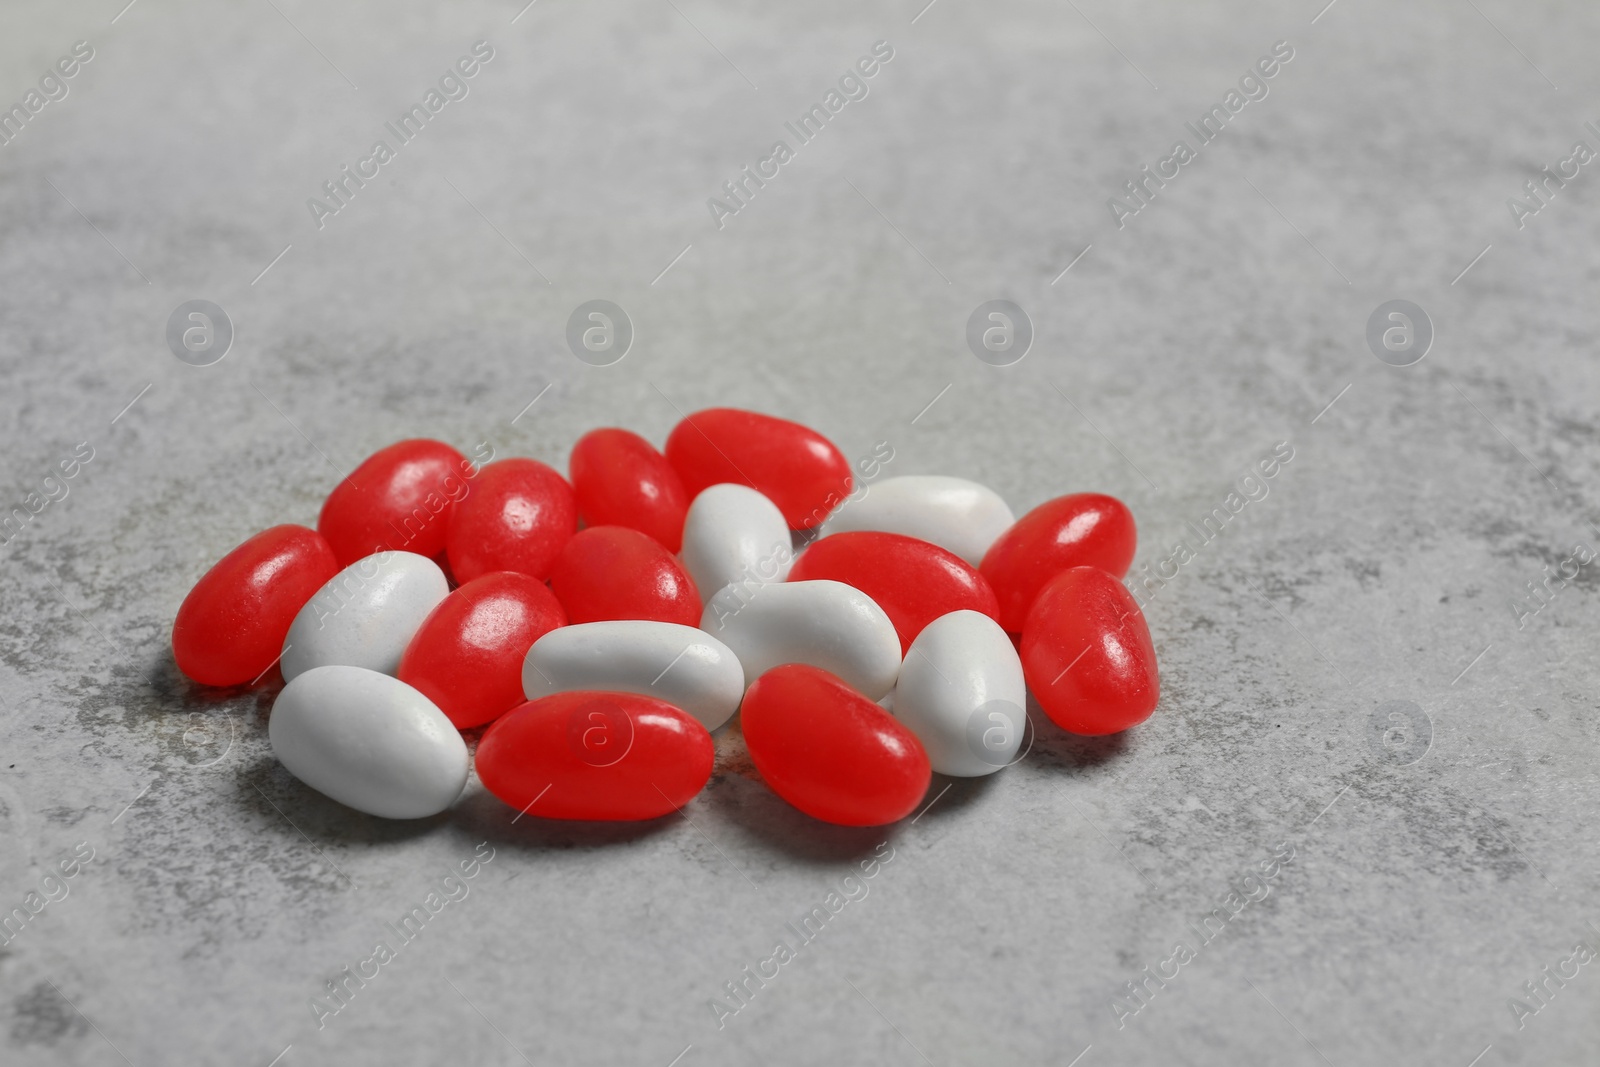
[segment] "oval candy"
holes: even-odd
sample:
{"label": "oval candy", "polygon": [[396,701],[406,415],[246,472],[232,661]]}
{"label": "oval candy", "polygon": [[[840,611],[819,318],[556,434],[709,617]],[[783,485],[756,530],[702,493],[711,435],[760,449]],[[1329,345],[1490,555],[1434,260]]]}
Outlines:
{"label": "oval candy", "polygon": [[781,664],[806,663],[835,674],[870,700],[880,699],[893,688],[901,663],[901,642],[887,613],[865,593],[839,581],[815,580],[756,586],[748,591],[730,585],[708,601],[699,626],[731,648],[743,666],[747,683]]}
{"label": "oval candy", "polygon": [[1095,566],[1121,579],[1134,558],[1137,542],[1135,523],[1129,508],[1114,497],[1096,493],[1079,493],[1052,499],[1029,511],[996,541],[982,559],[980,570],[996,594],[1000,608],[999,621],[1008,632],[1020,633],[1028,611],[1041,588],[1056,575],[1073,566]]}
{"label": "oval candy", "polygon": [[795,663],[774,668],[757,679],[747,692],[741,714],[742,729],[752,762],[775,793],[800,811],[826,822],[853,827],[891,824],[912,812],[925,794],[932,777],[929,759],[915,735],[896,719],[834,675],[813,666]]}
{"label": "oval candy", "polygon": [[432,816],[450,807],[461,794],[468,776],[469,756],[464,741],[445,715],[419,692],[393,677],[355,666],[333,665],[313,668],[291,680],[276,698],[267,726],[274,755],[292,775],[310,787],[353,809],[385,818],[408,819]]}
{"label": "oval candy", "polygon": [[452,574],[461,584],[493,571],[513,570],[544,581],[559,554],[577,528],[577,500],[570,484],[553,468],[530,458],[515,457],[488,463],[479,470],[470,493],[456,509],[447,534],[447,553]]}
{"label": "oval candy", "polygon": [[708,732],[694,717],[663,701],[631,693],[575,691],[555,694],[523,704],[494,722],[485,732],[476,751],[476,769],[487,790],[516,810],[542,818],[593,821],[628,821],[650,819],[671,813],[689,802],[708,782],[714,762],[714,745]]}
{"label": "oval candy", "polygon": [[545,583],[517,572],[494,572],[478,577],[449,593],[428,615],[409,642],[399,663],[397,677],[431,699],[459,730],[490,722],[526,700],[522,687],[523,662],[528,649],[542,637],[566,623],[565,613]]}
{"label": "oval candy", "polygon": [[665,622],[628,620],[569,625],[541,636],[529,649],[523,663],[521,680],[526,699],[535,700],[553,693],[580,690],[630,692],[663,700],[693,716],[710,732],[725,724],[737,710],[745,688],[745,676],[738,658],[725,644],[698,628]]}
{"label": "oval candy", "polygon": [[699,619],[702,605],[699,592],[678,559],[659,542],[641,532],[621,526],[600,526],[583,529],[568,541],[550,571],[550,586],[572,623],[631,619],[678,623],[692,627]]}
{"label": "oval candy", "polygon": [[313,668],[330,665],[361,667],[389,675],[395,674],[408,644],[431,612],[449,593],[448,582],[440,567],[430,559],[408,552],[381,552],[365,558],[337,573],[296,615],[283,643],[280,668],[286,682]]}
{"label": "oval candy", "polygon": [[1131,594],[1116,577],[1096,567],[1076,567],[1061,572],[1042,589],[1029,612],[1022,631],[1021,655],[1026,681],[1045,713],[1061,728],[1084,736],[1118,733],[1147,719],[1159,702],[1159,674],[1153,645],[1144,616]]}
{"label": "oval candy", "polygon": [[600,428],[583,435],[574,446],[568,466],[581,517],[587,526],[615,525],[635,529],[652,537],[674,553],[679,550],[689,500],[681,479],[666,458],[643,437],[621,428]]}
{"label": "oval candy", "polygon": [[1015,516],[1002,498],[990,488],[979,483],[955,477],[930,475],[908,475],[889,478],[869,485],[864,494],[845,504],[824,523],[821,536],[853,531],[878,531],[898,534],[934,543],[977,568],[994,541],[1015,523]]}
{"label": "oval candy", "polygon": [[807,529],[820,524],[850,493],[852,484],[850,464],[828,439],[801,424],[759,413],[733,408],[712,408],[686,416],[673,430],[666,441],[665,455],[680,476],[691,498],[710,486],[728,482],[752,486],[777,504],[790,528]]}
{"label": "oval candy", "polygon": [[923,628],[902,664],[890,711],[920,739],[935,771],[948,775],[970,777],[990,774],[1013,762],[1026,731],[1026,690],[1021,662],[1010,638],[991,616],[963,609],[943,616]]}
{"label": "oval candy", "polygon": [[730,583],[749,585],[783,581],[787,577],[794,558],[790,528],[776,505],[756,489],[733,483],[720,483],[702,490],[691,503],[684,522],[681,553],[683,564],[706,599]]}
{"label": "oval candy", "polygon": [[896,629],[903,653],[928,623],[955,610],[975,610],[996,619],[999,608],[994,593],[980,573],[953,554],[929,542],[897,534],[871,531],[855,531],[831,535],[814,542],[800,554],[790,572],[789,581],[830,580],[841,582],[863,591],[885,611]]}
{"label": "oval candy", "polygon": [[410,439],[391,444],[368,457],[328,495],[318,518],[318,529],[332,546],[342,568],[380,550],[404,550],[432,558],[444,556],[448,526],[456,504],[467,495],[474,468],[461,453],[446,443],[429,439]]}
{"label": "oval candy", "polygon": [[247,684],[259,678],[278,660],[291,624],[304,606],[340,569],[332,549],[320,534],[304,526],[286,524],[263,530],[233,549],[207,571],[185,597],[176,615],[170,642],[176,664],[186,676],[204,685],[229,686]]}

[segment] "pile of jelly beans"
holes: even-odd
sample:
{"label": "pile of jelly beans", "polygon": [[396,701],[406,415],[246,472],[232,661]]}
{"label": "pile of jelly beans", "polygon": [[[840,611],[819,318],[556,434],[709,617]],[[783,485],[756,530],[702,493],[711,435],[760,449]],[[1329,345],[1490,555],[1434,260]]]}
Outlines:
{"label": "pile of jelly beans", "polygon": [[[253,535],[204,573],[178,610],[171,640],[177,666],[194,682],[218,688],[261,684],[276,666],[285,683],[268,718],[269,742],[284,768],[307,785],[352,808],[386,818],[420,818],[448,810],[462,794],[472,767],[490,793],[530,817],[582,820],[649,820],[683,807],[707,784],[717,758],[713,735],[735,719],[757,772],[782,799],[816,819],[849,826],[890,824],[918,808],[933,774],[988,775],[1020,758],[1028,691],[1055,724],[1080,735],[1117,733],[1147,719],[1159,700],[1158,666],[1143,614],[1121,581],[1135,554],[1135,522],[1122,502],[1101,494],[1062,495],[1017,518],[992,489],[957,477],[899,475],[862,486],[834,444],[805,426],[756,412],[712,408],[684,418],[660,450],[627,429],[596,429],[575,443],[567,476],[529,457],[476,464],[438,440],[403,440],[370,456],[329,494],[315,529],[283,524]],[[482,728],[473,752],[462,732]]]}

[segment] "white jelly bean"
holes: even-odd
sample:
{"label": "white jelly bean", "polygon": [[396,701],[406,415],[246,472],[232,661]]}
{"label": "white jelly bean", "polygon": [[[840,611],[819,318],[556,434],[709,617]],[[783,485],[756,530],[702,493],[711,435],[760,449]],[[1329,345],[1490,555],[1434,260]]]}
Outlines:
{"label": "white jelly bean", "polygon": [[978,483],[954,477],[925,475],[909,475],[890,478],[869,485],[864,494],[843,506],[822,526],[821,535],[850,531],[880,531],[918,538],[946,549],[976,567],[995,540],[1015,523],[1015,517],[1005,501],[994,491]]}
{"label": "white jelly bean", "polygon": [[303,783],[350,807],[380,817],[403,819],[431,816],[449,808],[461,794],[468,776],[469,758],[466,743],[442,711],[416,689],[388,675],[358,667],[335,665],[309,669],[286,684],[274,703],[267,728],[274,753],[287,770]]}
{"label": "white jelly bean", "polygon": [[879,700],[893,688],[901,662],[899,638],[887,615],[869,596],[850,586],[835,581],[817,580],[744,587],[734,583],[717,592],[706,606],[700,626],[730,647],[743,665],[747,685],[769,669],[787,663],[808,663],[833,673],[870,700]]}
{"label": "white jelly bean", "polygon": [[687,512],[680,556],[705,601],[724,586],[736,582],[751,586],[785,580],[794,558],[789,528],[780,510],[769,498],[751,487],[724,482],[707,488],[696,497]]}
{"label": "white jelly bean", "polygon": [[525,659],[522,673],[524,690],[529,700],[574,689],[619,691],[655,697],[677,707],[699,720],[710,731],[726,723],[738,708],[746,684],[741,662],[726,644],[700,629],[668,622],[627,620],[568,625],[548,632],[532,645]]}
{"label": "white jelly bean", "polygon": [[973,777],[992,773],[1014,760],[1026,729],[1025,684],[1021,661],[1008,635],[994,620],[976,611],[962,610],[943,615],[924,628],[909,648],[894,693],[891,712],[921,740],[934,770],[947,775]]}
{"label": "white jelly bean", "polygon": [[436,562],[414,553],[393,551],[374,554],[354,563],[332,578],[298,613],[287,634],[280,669],[287,681],[314,667],[340,665],[361,667],[394,675],[405,648],[426,617],[449,594],[448,581]]}

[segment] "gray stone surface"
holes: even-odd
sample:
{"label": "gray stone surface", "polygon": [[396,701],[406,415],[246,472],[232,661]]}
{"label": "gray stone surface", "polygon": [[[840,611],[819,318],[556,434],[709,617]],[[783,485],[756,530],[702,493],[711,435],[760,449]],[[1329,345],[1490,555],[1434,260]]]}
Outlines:
{"label": "gray stone surface", "polygon": [[[1533,998],[1522,987],[1599,939],[1593,565],[1520,620],[1527,585],[1597,538],[1596,204],[1591,165],[1519,229],[1505,201],[1600,123],[1599,10],[1577,3],[1193,2],[807,4],[785,13],[709,1],[389,4],[11,3],[0,16],[0,104],[16,100],[80,38],[95,56],[0,154],[1,503],[17,506],[82,441],[94,457],[5,548],[0,570],[0,911],[21,906],[79,843],[94,856],[0,951],[0,1060],[8,1064],[710,1063],[1577,1064],[1600,1057],[1600,963]],[[712,784],[680,817],[613,829],[519,821],[474,784],[455,812],[413,826],[360,817],[310,792],[273,764],[264,737],[272,693],[207,694],[177,677],[167,647],[175,607],[208,563],[261,526],[313,519],[338,472],[389,440],[420,434],[558,462],[587,427],[626,424],[660,441],[684,410],[723,404],[755,407],[815,424],[853,456],[892,441],[891,473],[944,472],[986,480],[1021,510],[1069,489],[1109,490],[1133,506],[1151,568],[1279,441],[1295,456],[1149,603],[1165,694],[1153,720],[1115,740],[1074,740],[1041,719],[1029,758],[991,780],[953,783],[916,822],[864,833],[817,826],[776,801],[728,736]],[[495,57],[320,230],[305,205],[480,38]],[[1280,39],[1295,49],[1268,88],[1119,230],[1106,200],[1158,159]],[[483,841],[494,858],[321,1029],[310,1001]],[[710,1004],[883,841],[894,858],[722,1028]],[[581,364],[563,342],[568,313],[595,297],[626,308],[638,338],[615,366]],[[966,350],[967,315],[996,297],[1017,301],[1037,330],[1025,360],[992,368]],[[185,366],[163,341],[171,309],[199,297],[223,306],[237,335],[221,363]],[[1438,334],[1422,362],[1393,368],[1367,350],[1368,315],[1395,297],[1422,305]],[[784,130],[881,38],[895,54],[811,145]],[[782,137],[796,153],[719,231],[705,201]],[[1130,1019],[1113,1006],[1182,940],[1196,952]],[[1248,886],[1261,888],[1208,945],[1193,928]],[[1424,717],[1384,738],[1396,700]],[[1293,846],[1272,879],[1244,880]]]}

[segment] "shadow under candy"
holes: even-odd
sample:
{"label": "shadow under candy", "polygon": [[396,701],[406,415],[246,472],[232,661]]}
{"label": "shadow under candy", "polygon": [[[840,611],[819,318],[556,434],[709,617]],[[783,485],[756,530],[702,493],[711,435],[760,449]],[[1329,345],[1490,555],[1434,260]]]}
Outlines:
{"label": "shadow under candy", "polygon": [[238,705],[243,698],[253,698],[258,709],[268,708],[285,684],[275,662],[260,678],[249,684],[225,687],[203,685],[188,678],[177,666],[169,647],[164,644],[159,652],[153,656],[144,676],[147,684],[146,692],[152,699],[150,710],[163,713],[202,711],[229,705]]}
{"label": "shadow under candy", "polygon": [[538,849],[560,849],[593,848],[630,843],[652,837],[671,828],[682,817],[676,812],[647,820],[612,822],[545,819],[532,814],[523,814],[497,798],[473,777],[463,795],[446,815],[473,837],[513,848]]}
{"label": "shadow under candy", "polygon": [[1100,736],[1085,736],[1070,733],[1055,725],[1044,712],[1030,692],[1027,703],[1027,713],[1035,734],[1030,757],[1043,757],[1044,762],[1072,770],[1094,768],[1108,763],[1131,751],[1133,738],[1136,727],[1113,734]]}
{"label": "shadow under candy", "polygon": [[382,844],[407,841],[427,835],[452,822],[452,810],[419,819],[390,819],[366,814],[333,800],[296,779],[268,754],[249,765],[241,766],[236,775],[234,793],[243,809],[263,818],[283,834],[298,839],[308,839],[313,843]]}
{"label": "shadow under candy", "polygon": [[850,863],[870,855],[879,844],[895,837],[901,824],[861,827],[835,825],[818,820],[798,810],[778,796],[760,779],[737,774],[720,774],[699,796],[709,808],[720,816],[719,824],[736,823],[747,835],[786,859],[818,867],[830,867]]}
{"label": "shadow under candy", "polygon": [[196,683],[181,673],[166,646],[151,658],[141,681],[125,692],[121,703],[132,719],[144,720],[154,732],[163,753],[156,766],[162,774],[233,764],[243,748],[257,748],[263,743],[270,709],[284,683],[275,668],[253,686],[215,687]]}
{"label": "shadow under candy", "polygon": [[934,773],[928,791],[916,810],[904,820],[905,825],[920,825],[956,814],[980,800],[995,787],[996,781],[1004,772],[1004,768],[994,773],[974,777],[954,776]]}

